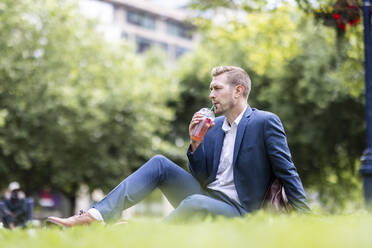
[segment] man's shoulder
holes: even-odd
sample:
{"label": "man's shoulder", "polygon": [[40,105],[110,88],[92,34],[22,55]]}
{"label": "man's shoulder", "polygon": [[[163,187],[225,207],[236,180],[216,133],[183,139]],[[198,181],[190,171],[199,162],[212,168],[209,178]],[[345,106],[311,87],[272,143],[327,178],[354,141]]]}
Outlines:
{"label": "man's shoulder", "polygon": [[[256,108],[252,108],[252,111],[250,115],[254,121],[260,122],[264,122],[268,120],[277,119],[279,119],[279,117],[274,113],[267,111],[261,110]],[[225,116],[220,116],[216,118],[215,117],[214,123],[215,121],[215,126],[219,126],[218,127],[222,126],[223,123],[225,119]]]}
{"label": "man's shoulder", "polygon": [[260,121],[265,121],[269,119],[276,118],[280,118],[277,115],[271,112],[257,109],[256,108],[252,108],[252,118],[253,116],[255,120]]}
{"label": "man's shoulder", "polygon": [[[267,111],[261,110],[256,108],[252,108],[252,111],[250,115],[254,121],[263,121],[263,122],[270,119],[279,119],[279,117],[274,113]],[[223,123],[225,119],[225,116],[220,116],[216,118],[215,117],[214,123],[215,121],[215,126],[222,126]]]}

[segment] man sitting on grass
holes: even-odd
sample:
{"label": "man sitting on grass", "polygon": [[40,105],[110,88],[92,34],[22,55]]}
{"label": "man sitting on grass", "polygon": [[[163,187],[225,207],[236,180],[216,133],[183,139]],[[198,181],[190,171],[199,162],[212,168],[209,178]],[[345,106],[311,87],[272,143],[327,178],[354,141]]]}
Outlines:
{"label": "man sitting on grass", "polygon": [[171,220],[177,220],[192,216],[203,216],[207,215],[231,217],[243,216],[260,208],[266,192],[275,177],[279,179],[283,185],[287,194],[289,202],[295,210],[308,213],[309,209],[302,184],[291,158],[284,130],[280,120],[275,114],[250,107],[247,102],[251,87],[251,82],[247,73],[239,67],[227,66],[221,66],[213,69],[209,96],[214,106],[214,111],[219,117],[207,124],[209,129],[202,141],[196,141],[190,138],[194,129],[204,118],[200,112],[195,113],[189,125],[190,145],[187,152],[190,174],[165,157],[160,155],[155,156],[136,171],[125,179],[102,200],[96,204],[86,212],[67,218],[49,217],[48,221],[68,227],[92,223],[96,221],[110,221],[120,217],[122,211],[136,204],[152,192],[155,188],[159,188],[175,209],[166,219]]}
{"label": "man sitting on grass", "polygon": [[8,189],[10,193],[10,197],[3,200],[0,204],[0,215],[3,223],[6,228],[13,229],[17,226],[21,226],[24,227],[27,221],[28,215],[26,202],[24,198],[24,193],[20,191],[20,186],[18,182],[13,182],[9,184]]}

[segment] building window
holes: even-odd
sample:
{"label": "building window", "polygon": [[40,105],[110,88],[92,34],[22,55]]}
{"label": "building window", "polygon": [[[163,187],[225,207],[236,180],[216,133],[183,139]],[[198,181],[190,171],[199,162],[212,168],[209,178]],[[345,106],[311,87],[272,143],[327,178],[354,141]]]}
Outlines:
{"label": "building window", "polygon": [[168,21],[166,26],[166,30],[168,34],[184,38],[188,39],[192,39],[192,30],[184,25]]}
{"label": "building window", "polygon": [[137,48],[136,52],[138,53],[142,53],[144,52],[152,46],[153,42],[149,39],[144,38],[140,36],[136,36],[136,42]]}
{"label": "building window", "polygon": [[176,50],[175,54],[176,58],[178,58],[188,51],[189,51],[189,49],[177,46],[176,45]]}
{"label": "building window", "polygon": [[165,52],[167,53],[168,51],[168,44],[164,42],[159,42],[158,44],[161,49]]}
{"label": "building window", "polygon": [[144,13],[132,10],[127,10],[127,22],[131,24],[143,27],[149,29],[155,29],[156,23],[156,21],[155,17],[152,16]]}
{"label": "building window", "polygon": [[124,39],[129,39],[129,34],[127,32],[123,31],[121,33],[121,38]]}

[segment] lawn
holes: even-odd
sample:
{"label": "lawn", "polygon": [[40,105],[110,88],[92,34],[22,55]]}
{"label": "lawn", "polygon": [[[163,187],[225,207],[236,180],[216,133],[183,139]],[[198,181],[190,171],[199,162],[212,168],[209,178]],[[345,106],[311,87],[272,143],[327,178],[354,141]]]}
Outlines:
{"label": "lawn", "polygon": [[43,248],[74,247],[85,248],[122,247],[145,247],[174,248],[237,247],[334,247],[340,248],[345,247],[372,247],[372,215],[363,212],[347,215],[287,215],[275,216],[261,212],[256,214],[236,219],[209,219],[205,221],[185,224],[168,224],[158,220],[144,219],[135,219],[124,225],[97,225],[63,229],[52,227],[33,228],[22,230],[9,231],[4,229],[0,229],[0,247],[15,248],[25,247],[30,248]]}

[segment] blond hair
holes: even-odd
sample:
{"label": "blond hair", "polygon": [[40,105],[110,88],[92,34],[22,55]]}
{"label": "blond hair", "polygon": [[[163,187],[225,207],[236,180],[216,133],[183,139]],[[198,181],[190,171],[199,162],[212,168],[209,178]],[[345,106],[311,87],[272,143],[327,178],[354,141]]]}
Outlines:
{"label": "blond hair", "polygon": [[239,67],[233,66],[220,66],[213,68],[211,72],[213,78],[214,77],[215,77],[222,74],[226,74],[227,82],[235,86],[240,85],[242,85],[244,88],[243,96],[247,98],[248,98],[251,88],[251,81],[246,71]]}

